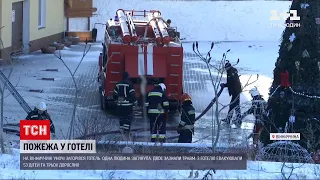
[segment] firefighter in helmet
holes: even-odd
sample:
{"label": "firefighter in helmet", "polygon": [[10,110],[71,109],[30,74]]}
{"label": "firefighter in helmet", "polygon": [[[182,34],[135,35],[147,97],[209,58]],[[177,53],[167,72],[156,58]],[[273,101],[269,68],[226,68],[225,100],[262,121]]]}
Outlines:
{"label": "firefighter in helmet", "polygon": [[[158,84],[156,84],[154,88],[148,93],[147,98],[146,104],[148,116],[150,121],[151,142],[156,142],[157,140],[160,142],[165,142],[166,138],[166,119],[167,121],[165,114],[168,112],[169,106],[168,98],[165,92],[166,88],[166,86],[162,83]],[[159,137],[157,137],[157,136],[159,132]]]}
{"label": "firefighter in helmet", "polygon": [[231,100],[229,106],[228,114],[227,118],[226,118],[221,121],[227,122],[225,123],[230,124],[233,117],[234,111],[236,112],[236,117],[234,121],[234,124],[238,127],[240,128],[242,123],[240,119],[239,118],[241,114],[240,103],[240,95],[242,91],[242,86],[239,78],[238,71],[235,67],[234,68],[228,60],[227,61],[224,67],[227,72],[227,83],[223,83],[219,85],[223,88],[226,87],[228,88],[229,95],[231,96]]}
{"label": "firefighter in helmet", "polygon": [[165,22],[167,22],[168,27],[170,27],[172,21],[170,20],[172,19],[169,19]]}
{"label": "firefighter in helmet", "polygon": [[178,143],[191,143],[192,141],[192,136],[194,133],[195,114],[195,110],[192,104],[192,101],[190,96],[186,93],[184,93],[181,98],[182,104],[181,109],[181,119],[179,123],[178,129],[178,133],[180,134],[178,141]]}
{"label": "firefighter in helmet", "polygon": [[123,79],[117,83],[113,93],[113,98],[116,100],[117,104],[117,113],[120,118],[119,120],[120,126],[120,130],[123,130],[123,133],[129,134],[130,133],[132,118],[133,120],[133,105],[137,105],[137,102],[135,94],[135,90],[132,83],[129,79],[129,75],[127,71],[123,72]]}
{"label": "firefighter in helmet", "polygon": [[47,111],[47,107],[45,103],[44,102],[40,102],[37,106],[33,111],[29,112],[26,118],[26,120],[49,120],[50,122],[50,128],[51,138],[54,139],[55,139],[55,127],[51,118]]}
{"label": "firefighter in helmet", "polygon": [[254,128],[252,134],[249,136],[253,138],[253,143],[257,145],[260,138],[261,133],[264,127],[264,122],[268,121],[267,120],[267,103],[264,99],[260,93],[257,88],[253,88],[248,92],[250,92],[252,99],[252,104],[250,108],[245,112],[242,114],[240,118],[241,120],[248,115],[251,114],[254,116],[255,120]]}

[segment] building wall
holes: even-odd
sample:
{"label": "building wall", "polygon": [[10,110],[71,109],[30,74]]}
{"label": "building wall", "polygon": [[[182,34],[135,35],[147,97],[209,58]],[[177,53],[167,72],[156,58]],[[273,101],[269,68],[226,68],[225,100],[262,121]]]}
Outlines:
{"label": "building wall", "polygon": [[[1,14],[0,19],[0,29],[2,26],[2,6],[3,8],[2,4],[2,0],[0,0],[0,16]],[[0,30],[0,39],[2,36],[2,32],[1,34],[2,30]],[[1,50],[0,52],[0,59],[1,57]]]}
{"label": "building wall", "polygon": [[63,37],[64,27],[64,0],[46,0],[46,19],[45,28],[38,29],[38,13],[39,1],[37,0],[31,0],[30,3],[30,9],[31,7],[30,16],[30,50],[31,52],[39,49],[44,46],[48,45],[54,41],[59,41]]}
{"label": "building wall", "polygon": [[[12,3],[22,1],[26,4],[29,4],[28,8],[31,8],[26,10],[25,4],[24,7],[24,22],[29,22],[28,26],[23,27],[28,27],[28,31],[23,31],[28,33],[24,35],[24,46],[27,50],[27,52],[31,52],[39,49],[44,46],[48,45],[54,41],[59,41],[63,37],[64,27],[64,0],[46,0],[46,14],[45,27],[40,29],[38,27],[38,16],[39,0],[0,0],[0,27],[6,26],[0,30],[0,35],[2,39],[4,47],[10,52],[10,48],[12,44],[12,21],[11,17],[12,11]],[[25,16],[30,16],[27,18]],[[28,21],[25,21],[26,18]]]}
{"label": "building wall", "polygon": [[30,13],[30,41],[36,40],[44,37],[53,35],[64,32],[64,0],[46,0],[46,8],[47,6],[46,13],[47,11],[46,18],[46,27],[42,29],[38,29],[38,13],[39,1],[37,0],[31,0],[30,5],[31,10]]}
{"label": "building wall", "polygon": [[3,27],[0,32],[3,43],[4,48],[10,47],[11,46],[12,36],[11,38],[12,30],[12,16],[11,18],[12,10],[12,3],[22,1],[24,0],[1,0],[1,21],[1,27]]}

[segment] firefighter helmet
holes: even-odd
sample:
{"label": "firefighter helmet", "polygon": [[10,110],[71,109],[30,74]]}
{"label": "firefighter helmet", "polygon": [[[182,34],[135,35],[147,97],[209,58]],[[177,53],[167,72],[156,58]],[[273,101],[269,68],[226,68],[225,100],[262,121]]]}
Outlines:
{"label": "firefighter helmet", "polygon": [[166,89],[166,87],[164,83],[160,83],[159,85],[162,89],[164,92]]}
{"label": "firefighter helmet", "polygon": [[229,60],[226,60],[226,62],[224,66],[226,69],[232,66]]}
{"label": "firefighter helmet", "polygon": [[250,93],[252,97],[259,96],[260,94],[257,88],[255,87],[254,89],[253,87],[250,91]]}
{"label": "firefighter helmet", "polygon": [[47,107],[45,103],[44,102],[40,102],[37,107],[38,110],[45,111],[47,110]]}
{"label": "firefighter helmet", "polygon": [[185,93],[184,93],[181,98],[182,103],[183,103],[187,101],[192,101],[192,100],[189,94]]}

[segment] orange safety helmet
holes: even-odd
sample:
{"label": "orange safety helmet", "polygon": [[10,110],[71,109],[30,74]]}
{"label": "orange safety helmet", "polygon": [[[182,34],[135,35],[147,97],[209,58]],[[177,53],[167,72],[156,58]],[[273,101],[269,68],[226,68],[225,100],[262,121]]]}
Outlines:
{"label": "orange safety helmet", "polygon": [[181,98],[181,102],[184,103],[186,101],[191,101],[192,100],[189,94],[185,93],[184,93]]}

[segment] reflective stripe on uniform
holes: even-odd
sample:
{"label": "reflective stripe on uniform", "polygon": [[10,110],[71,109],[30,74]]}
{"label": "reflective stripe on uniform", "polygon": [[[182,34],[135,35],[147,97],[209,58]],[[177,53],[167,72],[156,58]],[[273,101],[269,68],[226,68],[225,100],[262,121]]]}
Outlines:
{"label": "reflective stripe on uniform", "polygon": [[127,97],[127,92],[126,88],[130,86],[127,84],[116,84],[117,89],[114,90],[114,93],[117,94],[118,94],[119,87],[122,87],[120,86],[124,87],[123,91],[125,92],[123,92],[125,97]]}
{"label": "reflective stripe on uniform", "polygon": [[191,111],[188,111],[189,116],[190,115],[195,114],[195,111],[193,110],[189,110]]}
{"label": "reflective stripe on uniform", "polygon": [[165,139],[166,137],[166,135],[164,134],[159,134],[159,138],[161,139]]}
{"label": "reflective stripe on uniform", "polygon": [[149,106],[149,105],[148,101],[146,104],[145,102],[145,106]]}
{"label": "reflective stripe on uniform", "polygon": [[190,130],[194,128],[194,125],[186,125],[181,128],[181,129],[188,130],[186,129]]}
{"label": "reflective stripe on uniform", "polygon": [[164,113],[164,110],[161,110],[161,111],[157,109],[150,109],[149,108],[148,113],[157,114]]}
{"label": "reflective stripe on uniform", "polygon": [[157,138],[157,134],[153,134],[152,133],[151,138]]}
{"label": "reflective stripe on uniform", "polygon": [[118,84],[116,85],[117,87],[122,86],[129,87],[129,85],[127,84]]}
{"label": "reflective stripe on uniform", "polygon": [[117,104],[119,106],[130,106],[134,104],[130,103],[130,101],[129,101],[123,100],[125,101],[118,101]]}
{"label": "reflective stripe on uniform", "polygon": [[150,92],[149,91],[148,96],[157,96],[162,97],[163,94],[159,92]]}
{"label": "reflective stripe on uniform", "polygon": [[121,126],[118,128],[123,129],[123,126]]}
{"label": "reflective stripe on uniform", "polygon": [[124,124],[123,127],[125,129],[130,129],[130,125],[126,124]]}
{"label": "reflective stripe on uniform", "polygon": [[130,103],[119,103],[116,105],[121,106],[132,106],[134,104]]}
{"label": "reflective stripe on uniform", "polygon": [[169,102],[168,101],[164,101],[166,102],[163,102],[163,106],[169,106]]}
{"label": "reflective stripe on uniform", "polygon": [[183,126],[186,124],[185,122],[180,120],[179,124]]}
{"label": "reflective stripe on uniform", "polygon": [[38,119],[38,115],[32,115],[31,118],[33,118],[37,117]]}
{"label": "reflective stripe on uniform", "polygon": [[136,90],[132,89],[128,92],[130,93],[135,92],[135,91]]}

